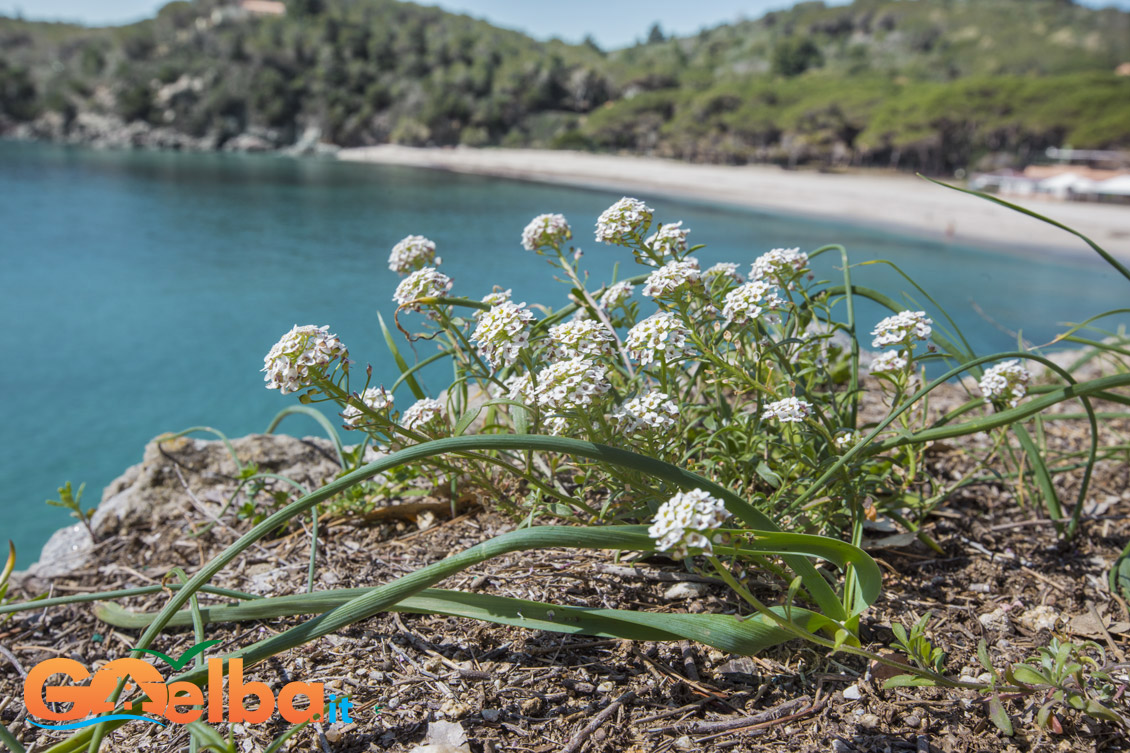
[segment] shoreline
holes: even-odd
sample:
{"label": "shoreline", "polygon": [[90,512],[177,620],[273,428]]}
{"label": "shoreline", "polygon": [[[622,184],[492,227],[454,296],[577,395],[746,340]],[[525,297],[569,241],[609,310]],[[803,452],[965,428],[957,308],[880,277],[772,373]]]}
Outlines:
{"label": "shoreline", "polygon": [[[678,199],[717,202],[736,207],[887,230],[963,245],[990,247],[1003,252],[1027,256],[1036,251],[1070,259],[1090,258],[1101,264],[1102,260],[1084,242],[1045,223],[972,196],[941,188],[914,176],[858,172],[837,174],[787,170],[766,165],[730,166],[696,164],[658,158],[547,150],[380,146],[340,149],[337,160],[431,169],[584,188],[620,191],[644,197],[659,195]],[[1080,231],[1120,260],[1130,260],[1130,207],[1069,202],[1028,201],[1026,207]]]}

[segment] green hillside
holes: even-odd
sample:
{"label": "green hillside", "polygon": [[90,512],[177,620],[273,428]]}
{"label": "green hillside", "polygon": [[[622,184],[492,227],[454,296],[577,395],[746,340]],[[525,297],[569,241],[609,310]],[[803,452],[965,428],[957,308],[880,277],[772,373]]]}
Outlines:
{"label": "green hillside", "polygon": [[42,138],[188,148],[277,148],[314,135],[341,147],[381,143],[540,146],[628,151],[702,161],[887,165],[942,172],[1003,152],[1022,159],[1049,146],[1130,147],[1130,77],[1114,74],[1130,57],[1130,12],[1082,8],[1066,0],[858,0],[850,6],[826,7],[819,2],[671,40],[654,33],[649,43],[607,53],[593,46],[540,41],[463,16],[392,0],[289,0],[285,17],[242,14],[229,2],[198,0],[168,4],[155,19],[125,27],[94,29],[0,18],[0,132]]}

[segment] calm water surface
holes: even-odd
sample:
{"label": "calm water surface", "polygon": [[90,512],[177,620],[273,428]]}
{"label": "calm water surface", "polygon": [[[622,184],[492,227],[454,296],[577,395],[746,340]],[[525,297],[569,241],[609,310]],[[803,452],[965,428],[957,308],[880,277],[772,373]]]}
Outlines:
{"label": "calm water surface", "polygon": [[[629,253],[590,241],[594,218],[620,195],[418,170],[261,156],[107,152],[0,142],[0,307],[4,366],[0,371],[5,420],[0,424],[0,538],[14,538],[25,566],[52,531],[68,522],[66,513],[42,504],[63,481],[86,482],[90,501],[127,466],[139,461],[145,443],[158,434],[206,423],[234,436],[260,430],[293,399],[263,388],[260,370],[264,353],[294,323],[330,324],[360,363],[373,362],[377,382],[396,379],[376,323],[377,312],[392,316],[390,296],[399,278],[387,269],[387,252],[401,237],[418,232],[436,241],[456,294],[480,297],[495,284],[514,289],[514,299],[560,305],[564,298],[543,260],[521,249],[520,232],[532,215],[560,211],[570,219],[594,282],[608,278],[618,260],[633,275]],[[1047,341],[1059,324],[1125,305],[1125,286],[1096,262],[1063,264],[852,227],[646,197],[662,221],[684,220],[696,243],[708,243],[701,260],[748,262],[769,248],[843,243],[856,261],[889,258],[917,280],[955,317],[977,351],[1014,348],[1017,328],[1035,342]],[[890,269],[874,264],[855,271],[857,281],[891,293],[911,289]],[[311,420],[294,417],[282,426],[297,434],[321,433]],[[867,327],[882,314],[865,306],[858,316]],[[834,274],[830,260],[820,272]],[[432,392],[445,386],[433,378]]]}

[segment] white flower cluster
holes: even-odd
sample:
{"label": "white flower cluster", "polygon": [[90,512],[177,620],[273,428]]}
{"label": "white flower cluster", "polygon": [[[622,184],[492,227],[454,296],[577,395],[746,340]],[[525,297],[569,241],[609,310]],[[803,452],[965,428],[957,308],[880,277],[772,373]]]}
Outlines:
{"label": "white flower cluster", "polygon": [[623,281],[614,284],[605,290],[598,302],[599,306],[606,311],[609,311],[617,306],[622,305],[631,297],[634,291],[634,287],[630,282]]}
{"label": "white flower cluster", "polygon": [[676,427],[679,414],[678,404],[665,393],[657,391],[651,391],[625,402],[610,417],[620,430],[626,434],[642,433],[647,434],[662,435],[670,433]]}
{"label": "white flower cluster", "polygon": [[770,285],[764,281],[757,279],[739,286],[730,291],[725,295],[722,313],[727,322],[739,324],[744,324],[760,315],[765,308],[773,308],[777,306],[779,300]]}
{"label": "white flower cluster", "polygon": [[907,367],[908,363],[905,357],[905,351],[887,351],[876,357],[872,361],[869,367],[870,373],[875,374],[893,374],[905,371]]}
{"label": "white flower cluster", "polygon": [[657,269],[648,276],[641,294],[647,296],[657,298],[666,294],[670,294],[688,290],[700,283],[701,275],[697,259],[689,258],[681,261],[672,261]]}
{"label": "white flower cluster", "polygon": [[443,406],[438,400],[424,398],[419,400],[403,412],[400,421],[401,425],[406,429],[422,433],[429,429],[439,428],[442,423],[444,411]]}
{"label": "white flower cluster", "polygon": [[552,248],[559,249],[564,242],[572,238],[571,230],[565,217],[560,214],[543,214],[536,217],[527,225],[522,234],[522,244],[525,250],[536,251],[542,248]]}
{"label": "white flower cluster", "polygon": [[[393,394],[382,387],[372,387],[365,390],[360,396],[361,402],[370,410],[376,413],[386,413],[392,408],[394,401]],[[364,423],[364,414],[361,409],[352,404],[346,406],[342,414],[345,424],[345,428],[351,430],[358,427]]]}
{"label": "white flower cluster", "polygon": [[1030,373],[1015,360],[1011,360],[996,365],[987,370],[980,381],[979,385],[988,402],[999,401],[1005,403],[1010,407],[1017,407],[1027,393],[1027,386],[1030,379]]}
{"label": "white flower cluster", "polygon": [[481,302],[492,306],[511,301],[512,289],[501,290],[500,291],[496,285],[495,291],[484,296],[481,300]]}
{"label": "white flower cluster", "polygon": [[532,376],[528,373],[508,377],[503,384],[507,391],[507,398],[511,400],[527,403],[531,403],[535,402],[532,391]]}
{"label": "white flower cluster", "polygon": [[725,278],[727,282],[731,281],[735,283],[740,284],[744,282],[744,278],[738,271],[738,263],[720,262],[713,265],[702,273],[702,276],[708,285],[714,285],[721,278]]}
{"label": "white flower cluster", "polygon": [[661,228],[646,239],[645,245],[664,258],[672,257],[679,253],[684,253],[687,249],[687,236],[691,230],[682,228],[682,221],[662,225]]}
{"label": "white flower cluster", "polygon": [[596,226],[595,239],[600,242],[622,245],[634,235],[638,235],[650,223],[653,210],[641,201],[633,198],[624,197],[600,214]]}
{"label": "white flower cluster", "polygon": [[389,269],[400,274],[406,274],[432,264],[438,264],[442,261],[436,257],[436,244],[424,236],[410,235],[398,242],[393,248],[389,257]]}
{"label": "white flower cluster", "polygon": [[691,491],[678,493],[661,506],[648,530],[648,534],[656,543],[657,549],[670,553],[677,558],[686,558],[694,549],[713,555],[711,532],[720,527],[730,515],[723,502],[700,488]]}
{"label": "white flower cluster", "polygon": [[[553,363],[537,374],[536,386],[516,384],[510,388],[524,390],[533,402],[550,413],[582,410],[592,405],[594,401],[611,390],[605,368],[581,356]],[[546,422],[551,434],[562,434],[568,429],[569,421],[565,416],[550,416]]]}
{"label": "white flower cluster", "polygon": [[856,434],[851,431],[846,431],[836,435],[835,440],[834,440],[837,447],[842,450],[847,450],[856,443],[857,439]]}
{"label": "white flower cluster", "polygon": [[322,376],[327,366],[340,358],[343,368],[348,368],[348,350],[335,335],[328,333],[328,326],[296,325],[270,349],[264,360],[265,381],[268,389],[279,389],[282,394],[292,393],[311,385],[315,376]]}
{"label": "white flower cluster", "polygon": [[479,353],[494,368],[512,364],[518,359],[522,350],[529,344],[530,324],[534,318],[532,313],[524,308],[525,304],[516,304],[508,300],[494,306],[479,318],[477,327],[470,339],[478,344]]}
{"label": "white flower cluster", "polygon": [[762,415],[763,419],[775,418],[783,423],[793,422],[797,423],[801,422],[811,414],[812,404],[806,401],[794,397],[790,397],[782,400],[767,404],[764,408]]}
{"label": "white flower cluster", "polygon": [[631,356],[643,365],[653,362],[657,356],[668,362],[694,354],[693,348],[687,341],[690,333],[674,315],[668,312],[658,312],[640,322],[628,331],[625,342]]}
{"label": "white flower cluster", "polygon": [[615,341],[612,333],[604,323],[593,320],[577,320],[556,325],[550,328],[549,333],[550,342],[547,351],[549,357],[553,360],[562,360],[580,356],[598,357],[612,354]]}
{"label": "white flower cluster", "polygon": [[925,312],[903,311],[885,318],[878,323],[871,334],[875,337],[871,346],[878,348],[907,342],[912,339],[925,340],[930,337],[932,330],[932,320],[926,317]]}
{"label": "white flower cluster", "polygon": [[[432,297],[443,297],[451,288],[453,283],[450,278],[432,267],[425,267],[411,274],[399,283],[393,295],[393,300],[400,306],[404,306],[421,298]],[[410,310],[420,311],[419,305],[413,305]]]}
{"label": "white flower cluster", "polygon": [[762,255],[755,260],[751,269],[751,279],[759,279],[768,281],[781,287],[788,287],[794,279],[808,269],[808,256],[797,248],[788,249],[776,248]]}

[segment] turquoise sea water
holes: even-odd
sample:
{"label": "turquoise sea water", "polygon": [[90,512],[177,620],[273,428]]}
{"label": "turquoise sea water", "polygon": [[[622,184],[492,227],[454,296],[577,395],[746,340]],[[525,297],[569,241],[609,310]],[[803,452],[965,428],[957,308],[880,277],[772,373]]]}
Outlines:
{"label": "turquoise sea water", "polygon": [[[5,356],[0,378],[4,420],[0,424],[0,538],[14,538],[25,566],[52,531],[69,522],[66,513],[42,504],[63,481],[86,482],[90,501],[127,466],[139,461],[145,442],[160,433],[206,423],[232,436],[263,430],[276,412],[294,400],[263,388],[260,370],[264,353],[294,323],[330,324],[360,363],[372,362],[378,383],[396,378],[376,324],[376,312],[392,315],[391,294],[399,278],[387,269],[387,252],[402,236],[419,233],[436,240],[456,294],[479,297],[495,284],[514,289],[515,300],[562,305],[564,288],[552,280],[544,261],[520,248],[520,232],[532,215],[558,211],[569,217],[595,282],[607,278],[617,260],[633,275],[629,253],[592,242],[591,229],[599,213],[620,195],[418,170],[263,156],[111,152],[0,142],[0,339]],[[979,352],[1012,348],[1017,339],[1003,331],[1020,329],[1036,343],[1050,339],[1059,324],[1124,305],[1125,283],[1095,262],[1058,263],[834,224],[644,196],[662,221],[685,220],[704,262],[737,261],[744,266],[769,248],[844,243],[855,261],[889,258],[922,283],[955,317]],[[894,273],[877,265],[856,270],[857,281],[891,292],[908,288]],[[313,422],[297,417],[283,427],[297,434],[320,434]],[[865,306],[859,320],[868,327],[881,313]]]}

